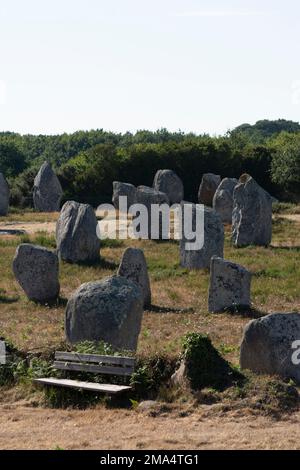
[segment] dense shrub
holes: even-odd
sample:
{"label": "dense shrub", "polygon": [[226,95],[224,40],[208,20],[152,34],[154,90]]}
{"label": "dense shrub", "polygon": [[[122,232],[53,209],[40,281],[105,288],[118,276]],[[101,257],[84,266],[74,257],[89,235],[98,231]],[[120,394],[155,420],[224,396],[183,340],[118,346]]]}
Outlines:
{"label": "dense shrub", "polygon": [[203,173],[210,172],[219,174],[223,177],[238,177],[245,172],[249,173],[267,190],[273,195],[286,201],[299,200],[300,196],[299,174],[300,146],[300,125],[291,121],[280,120],[276,121],[260,121],[252,126],[247,124],[240,126],[223,137],[212,137],[205,135],[185,134],[181,132],[170,133],[165,128],[154,132],[143,130],[134,133],[117,134],[98,130],[53,136],[23,136],[12,133],[0,133],[0,170],[8,177],[12,192],[11,201],[14,206],[31,206],[33,179],[39,167],[44,160],[49,160],[57,171],[64,190],[64,200],[71,199],[96,205],[111,200],[112,184],[114,180],[126,181],[136,185],[151,185],[156,171],[162,168],[171,168],[180,176],[184,183],[186,200],[196,201],[198,189]]}

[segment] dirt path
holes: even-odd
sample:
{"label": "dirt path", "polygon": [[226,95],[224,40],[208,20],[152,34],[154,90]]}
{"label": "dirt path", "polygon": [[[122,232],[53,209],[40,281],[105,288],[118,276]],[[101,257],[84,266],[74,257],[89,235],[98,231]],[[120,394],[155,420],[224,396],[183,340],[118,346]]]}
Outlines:
{"label": "dirt path", "polygon": [[53,449],[57,448],[70,449],[206,449],[300,449],[300,413],[296,413],[287,419],[280,421],[274,421],[269,418],[230,413],[208,419],[206,412],[208,407],[200,409],[189,416],[181,417],[178,411],[169,412],[156,417],[151,417],[140,412],[132,411],[99,409],[82,411],[72,410],[57,410],[2,404],[0,408],[0,449]]}
{"label": "dirt path", "polygon": [[296,222],[299,222],[300,224],[300,214],[279,214],[280,217]]}
{"label": "dirt path", "polygon": [[10,222],[8,223],[0,224],[0,230],[3,231],[7,230],[9,231],[11,230],[24,231],[28,234],[33,234],[39,232],[46,232],[50,234],[55,232],[56,223],[54,222]]}

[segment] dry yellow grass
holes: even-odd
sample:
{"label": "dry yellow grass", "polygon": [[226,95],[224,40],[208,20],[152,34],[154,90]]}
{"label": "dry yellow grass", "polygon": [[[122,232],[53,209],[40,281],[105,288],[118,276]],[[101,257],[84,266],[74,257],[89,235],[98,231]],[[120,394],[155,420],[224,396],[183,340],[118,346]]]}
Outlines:
{"label": "dry yellow grass", "polygon": [[[49,449],[59,448],[72,449],[248,449],[295,449],[299,448],[299,428],[300,414],[296,412],[276,422],[270,418],[256,415],[244,408],[219,409],[217,405],[174,404],[156,417],[132,410],[110,410],[100,406],[83,411],[75,410],[51,410],[34,407],[40,402],[36,395],[26,402],[22,401],[25,391],[15,388],[3,393],[0,400],[0,448]],[[21,241],[20,237],[1,237],[0,242],[0,335],[10,340],[19,348],[26,351],[54,350],[64,341],[63,327],[65,303],[72,291],[84,282],[102,278],[115,272],[123,251],[129,244],[143,248],[148,262],[153,295],[153,306],[150,311],[145,312],[139,344],[139,354],[164,353],[176,357],[181,349],[181,338],[185,333],[194,331],[208,333],[223,355],[234,364],[238,363],[239,344],[243,327],[251,318],[243,315],[218,314],[212,315],[207,312],[207,291],[209,279],[208,271],[188,272],[178,266],[178,247],[176,243],[158,243],[147,241],[127,241],[121,244],[106,245],[101,249],[102,262],[95,266],[79,266],[62,263],[60,275],[62,300],[58,306],[49,308],[29,302],[12,275],[11,264],[17,244]],[[269,249],[252,247],[236,250],[230,246],[228,229],[226,233],[225,257],[242,264],[253,272],[252,298],[255,309],[265,312],[300,310],[299,278],[300,274],[300,254],[299,221],[275,217],[273,244]],[[55,222],[57,215],[25,214],[11,219],[15,222]],[[44,234],[31,234],[28,240],[53,246],[54,239]]]}

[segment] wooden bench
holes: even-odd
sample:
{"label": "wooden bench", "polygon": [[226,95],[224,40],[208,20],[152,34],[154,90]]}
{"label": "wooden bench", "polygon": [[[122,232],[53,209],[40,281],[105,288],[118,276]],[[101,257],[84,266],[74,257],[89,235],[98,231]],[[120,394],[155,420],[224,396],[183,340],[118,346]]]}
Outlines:
{"label": "wooden bench", "polygon": [[[52,367],[57,370],[83,372],[109,375],[114,376],[130,377],[134,371],[135,359],[130,357],[108,356],[93,354],[84,354],[73,352],[59,352],[55,352],[55,360]],[[129,390],[133,387],[123,385],[111,384],[101,384],[68,379],[50,378],[40,378],[33,381],[37,383],[50,386],[65,387],[105,393],[110,394],[118,394]]]}

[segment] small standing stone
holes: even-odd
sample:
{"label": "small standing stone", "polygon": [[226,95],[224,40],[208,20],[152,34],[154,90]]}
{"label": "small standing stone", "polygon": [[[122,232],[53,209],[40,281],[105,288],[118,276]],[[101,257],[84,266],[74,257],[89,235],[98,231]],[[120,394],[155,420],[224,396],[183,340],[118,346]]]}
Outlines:
{"label": "small standing stone", "polygon": [[139,186],[137,189],[137,203],[143,205],[147,210],[148,231],[147,235],[149,239],[153,238],[153,232],[155,228],[157,237],[154,239],[164,239],[168,238],[170,221],[168,217],[168,219],[164,225],[163,221],[163,217],[161,212],[156,220],[153,216],[152,211],[154,207],[158,208],[158,206],[169,205],[169,199],[167,195],[150,187],[144,186]]}
{"label": "small standing stone", "polygon": [[125,251],[122,258],[119,268],[118,275],[122,276],[137,283],[140,287],[142,291],[144,300],[144,307],[151,306],[151,292],[150,283],[146,261],[143,250],[129,247]]}
{"label": "small standing stone", "polygon": [[83,341],[102,341],[109,344],[116,350],[136,350],[140,331],[143,313],[143,296],[140,287],[135,283],[121,276],[113,276],[100,281],[86,283],[82,285],[73,293],[68,302],[66,310],[65,325],[65,329],[67,340],[72,344]]}
{"label": "small standing stone", "polygon": [[248,369],[258,373],[273,375],[278,375],[284,378],[293,379],[298,384],[300,384],[300,348],[299,344],[300,334],[300,313],[275,313],[253,320],[245,326],[240,352],[240,365],[242,369]]}
{"label": "small standing stone", "polygon": [[6,348],[5,341],[0,341],[0,365],[5,365],[6,363]]}
{"label": "small standing stone", "polygon": [[238,184],[234,190],[234,197],[232,224],[232,236],[233,244],[237,247],[250,245],[267,246],[271,243],[272,233],[272,198],[264,189],[260,187],[250,175],[245,174],[240,177]]}
{"label": "small standing stone", "polygon": [[[198,228],[199,232],[204,230],[204,242],[202,247],[198,249],[188,250],[186,244],[194,243],[195,239],[188,240],[184,233],[184,223],[182,224],[183,228],[183,235],[180,241],[180,262],[181,266],[190,269],[201,269],[210,268],[210,263],[213,256],[223,257],[224,249],[224,228],[220,216],[212,209],[205,206],[204,209],[204,229],[202,225]],[[196,211],[201,211],[202,208],[193,204],[184,202],[192,206],[192,229],[194,233],[196,230]],[[199,239],[200,237],[200,233],[198,233]]]}
{"label": "small standing stone", "polygon": [[128,211],[131,205],[135,204],[136,200],[136,192],[137,190],[135,186],[129,183],[125,183],[117,181],[113,182],[113,192],[112,201],[115,208],[115,209],[119,210],[120,208],[119,200],[120,196],[126,196],[127,198],[127,211]]}
{"label": "small standing stone", "polygon": [[213,203],[213,198],[216,191],[218,187],[221,182],[221,178],[220,175],[216,175],[211,173],[208,173],[203,175],[198,194],[198,200],[200,204],[203,204],[211,207]]}
{"label": "small standing stone", "polygon": [[229,309],[231,310],[240,307],[249,307],[251,303],[250,298],[251,274],[248,270],[241,266],[221,258],[213,257],[211,260],[210,283],[208,303],[209,311],[214,313],[223,311]]}
{"label": "small standing stone", "polygon": [[56,227],[56,233],[57,251],[61,260],[72,263],[97,261],[100,256],[100,240],[98,236],[98,222],[93,208],[87,204],[81,204],[74,201],[67,201],[62,208]]}
{"label": "small standing stone", "polygon": [[34,180],[33,199],[35,209],[41,212],[56,212],[60,210],[60,203],[63,193],[63,191],[60,183],[49,162],[44,162]]}
{"label": "small standing stone", "polygon": [[46,303],[55,301],[58,297],[60,289],[59,281],[58,277],[59,273],[59,263],[57,255],[54,252],[42,247],[30,244],[22,244],[17,248],[13,263],[13,271],[18,282],[30,300],[41,303]]}
{"label": "small standing stone", "polygon": [[238,182],[237,178],[224,178],[221,182],[217,189],[213,199],[213,207],[219,214],[223,222],[223,223],[232,224],[233,199],[233,195],[234,189]]}
{"label": "small standing stone", "polygon": [[10,192],[8,184],[3,174],[1,172],[0,174],[0,216],[6,216],[8,212]]}
{"label": "small standing stone", "polygon": [[153,184],[153,188],[158,191],[165,193],[168,196],[170,204],[180,203],[183,199],[184,195],[184,189],[183,184],[181,180],[174,171],[167,169],[163,170],[160,170],[156,173]]}

